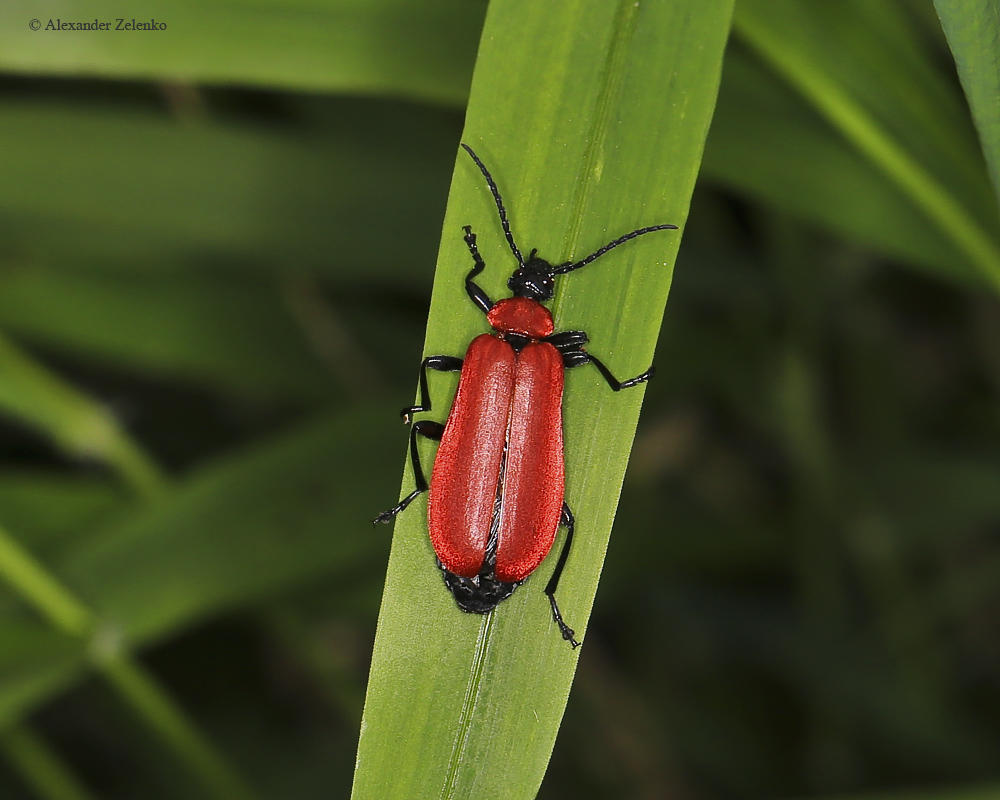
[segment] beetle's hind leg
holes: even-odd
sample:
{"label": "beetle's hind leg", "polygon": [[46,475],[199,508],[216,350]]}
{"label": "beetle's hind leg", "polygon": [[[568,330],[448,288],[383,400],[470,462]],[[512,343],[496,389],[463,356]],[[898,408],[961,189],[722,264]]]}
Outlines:
{"label": "beetle's hind leg", "polygon": [[563,638],[570,643],[575,650],[582,643],[576,640],[574,631],[564,622],[555,597],[555,593],[569,554],[575,529],[575,519],[568,505],[564,501],[561,514],[560,524],[567,528],[566,538],[555,568],[544,590],[549,600],[552,612],[553,619],[559,628]]}
{"label": "beetle's hind leg", "polygon": [[435,441],[440,441],[444,431],[444,424],[427,420],[421,420],[412,425],[410,435],[410,455],[416,486],[415,490],[408,495],[393,507],[381,513],[373,520],[373,524],[390,522],[412,502],[415,498],[428,489],[428,483],[425,477],[420,461],[416,438],[418,434]]}

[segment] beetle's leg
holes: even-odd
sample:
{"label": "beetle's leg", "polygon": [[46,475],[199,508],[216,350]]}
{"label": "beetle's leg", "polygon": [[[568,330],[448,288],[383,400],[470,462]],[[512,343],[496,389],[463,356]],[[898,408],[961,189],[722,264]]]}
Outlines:
{"label": "beetle's leg", "polygon": [[390,522],[401,512],[419,495],[428,490],[428,483],[425,477],[420,461],[416,438],[418,434],[430,439],[439,441],[443,435],[444,427],[442,423],[425,420],[421,420],[412,425],[410,435],[410,454],[416,489],[391,508],[381,513],[373,520],[373,524]]}
{"label": "beetle's leg", "polygon": [[543,339],[557,348],[564,357],[568,354],[572,353],[583,352],[583,346],[589,342],[589,338],[585,331],[573,330],[568,330],[555,333]]}
{"label": "beetle's leg", "polygon": [[559,628],[564,639],[569,642],[574,649],[581,644],[575,637],[574,631],[564,622],[556,601],[555,596],[559,581],[567,560],[575,529],[575,519],[568,505],[564,502],[562,508],[560,524],[567,528],[566,538],[554,570],[544,590],[549,599],[552,612],[553,619]]}
{"label": "beetle's leg", "polygon": [[427,368],[442,371],[460,371],[463,364],[463,359],[450,356],[437,355],[425,358],[421,365],[420,378],[420,405],[404,408],[400,414],[407,424],[412,423],[410,434],[410,454],[416,486],[415,490],[390,509],[381,513],[375,518],[374,523],[388,523],[403,510],[420,494],[429,488],[420,462],[416,439],[417,435],[440,441],[445,427],[442,423],[425,420],[413,422],[412,418],[415,413],[431,410],[431,405],[427,377]]}
{"label": "beetle's leg", "polygon": [[583,346],[589,341],[585,331],[564,331],[548,336],[545,340],[555,346],[562,355],[564,366],[567,369],[591,363],[597,368],[612,390],[616,392],[639,384],[647,381],[655,374],[655,370],[652,366],[642,374],[620,382],[599,359],[586,351]]}
{"label": "beetle's leg", "polygon": [[[580,351],[585,359],[578,361],[579,364],[588,363],[592,363],[598,370],[605,379],[612,390],[616,392],[622,389],[629,388],[647,381],[655,374],[655,368],[652,366],[644,372],[639,375],[624,381],[618,381],[608,368],[598,359],[594,356],[586,352]],[[576,366],[579,365],[575,363],[567,366]]]}
{"label": "beetle's leg", "polygon": [[421,365],[420,378],[420,404],[405,408],[399,413],[405,423],[409,424],[412,420],[413,415],[417,413],[431,410],[431,406],[427,378],[427,368],[444,372],[461,370],[463,363],[463,359],[457,357],[439,355],[426,357]]}
{"label": "beetle's leg", "polygon": [[486,265],[478,250],[476,242],[476,236],[472,231],[470,226],[464,226],[463,229],[465,233],[464,240],[474,260],[474,266],[467,275],[465,279],[466,291],[474,304],[485,313],[489,313],[494,304],[484,290],[472,280],[485,269]]}

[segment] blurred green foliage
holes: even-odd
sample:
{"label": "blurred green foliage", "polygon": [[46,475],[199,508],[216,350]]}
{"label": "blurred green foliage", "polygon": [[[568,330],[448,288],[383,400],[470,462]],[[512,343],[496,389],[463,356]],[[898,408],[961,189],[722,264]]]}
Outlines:
{"label": "blurred green foliage", "polygon": [[[45,617],[44,592],[0,590],[0,797],[177,799],[205,791],[143,725],[95,674],[122,688],[108,664],[142,647],[142,663],[262,799],[347,796],[388,543],[367,521],[396,497],[404,437],[394,412],[412,396],[434,259],[484,5],[438,1],[404,12],[402,3],[212,4],[209,25],[190,2],[164,8],[171,31],[198,30],[187,51],[27,28],[35,8],[15,2],[0,10],[0,528],[36,561],[31,563],[94,622],[86,637]],[[547,798],[746,798],[919,792],[918,796],[993,794],[969,789],[1000,779],[1000,417],[1000,309],[990,252],[1000,248],[995,187],[1000,139],[995,106],[997,2],[937,3],[920,0],[748,0],[739,4],[702,174],[690,214],[633,456],[574,691],[541,796]],[[363,32],[364,47],[331,46],[330,37],[347,29]],[[104,14],[101,7],[62,4],[63,19]]]}

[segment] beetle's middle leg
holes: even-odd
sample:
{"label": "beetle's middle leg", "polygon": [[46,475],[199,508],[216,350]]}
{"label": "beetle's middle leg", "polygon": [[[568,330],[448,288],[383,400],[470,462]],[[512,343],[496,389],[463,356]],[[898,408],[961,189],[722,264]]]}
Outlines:
{"label": "beetle's middle leg", "polygon": [[401,411],[402,419],[408,424],[412,423],[410,433],[410,455],[416,486],[415,490],[408,495],[393,507],[381,513],[375,518],[374,523],[388,523],[402,511],[418,496],[427,490],[429,485],[424,474],[420,461],[416,437],[420,435],[439,442],[444,432],[444,424],[428,420],[413,422],[413,414],[432,410],[427,377],[427,370],[432,369],[440,371],[460,371],[463,364],[463,359],[450,356],[438,355],[425,358],[421,364],[420,379],[420,401],[418,405],[407,407]]}
{"label": "beetle's middle leg", "polygon": [[584,349],[584,345],[589,341],[587,335],[584,331],[564,331],[548,336],[545,340],[555,346],[560,352],[563,358],[564,367],[568,369],[590,363],[596,367],[611,389],[616,392],[648,381],[655,373],[655,368],[652,366],[644,372],[634,377],[620,382],[604,363]]}

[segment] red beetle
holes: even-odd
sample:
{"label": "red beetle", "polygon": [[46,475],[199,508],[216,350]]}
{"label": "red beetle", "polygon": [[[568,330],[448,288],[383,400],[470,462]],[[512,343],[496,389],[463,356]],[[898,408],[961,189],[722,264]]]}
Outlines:
{"label": "red beetle", "polygon": [[[583,349],[589,338],[583,330],[555,333],[551,312],[541,304],[553,297],[554,277],[579,269],[632,238],[657,230],[676,229],[676,225],[660,225],[637,229],[612,241],[582,260],[554,266],[531,251],[525,261],[514,240],[500,194],[489,171],[470,147],[462,144],[484,176],[497,206],[505,237],[519,266],[507,283],[514,296],[494,303],[473,279],[486,268],[470,226],[464,226],[465,240],[475,264],[465,279],[467,295],[485,314],[495,332],[475,337],[463,358],[435,355],[423,360],[420,376],[420,404],[402,410],[403,421],[411,423],[410,450],[416,488],[395,506],[379,515],[374,522],[389,522],[429,487],[428,508],[430,538],[447,586],[464,612],[487,613],[508,597],[535,570],[550,551],[560,523],[568,528],[565,543],[545,591],[561,634],[575,649],[579,644],[571,628],[563,620],[554,596],[573,539],[574,517],[564,498],[564,466],[562,428],[563,370],[591,362],[615,392],[645,382],[653,375],[653,368],[627,381],[618,381],[602,362]],[[413,422],[413,414],[431,410],[426,369],[461,372],[458,389],[446,424],[425,420]],[[417,434],[440,442],[429,486],[423,474],[416,443]]]}

